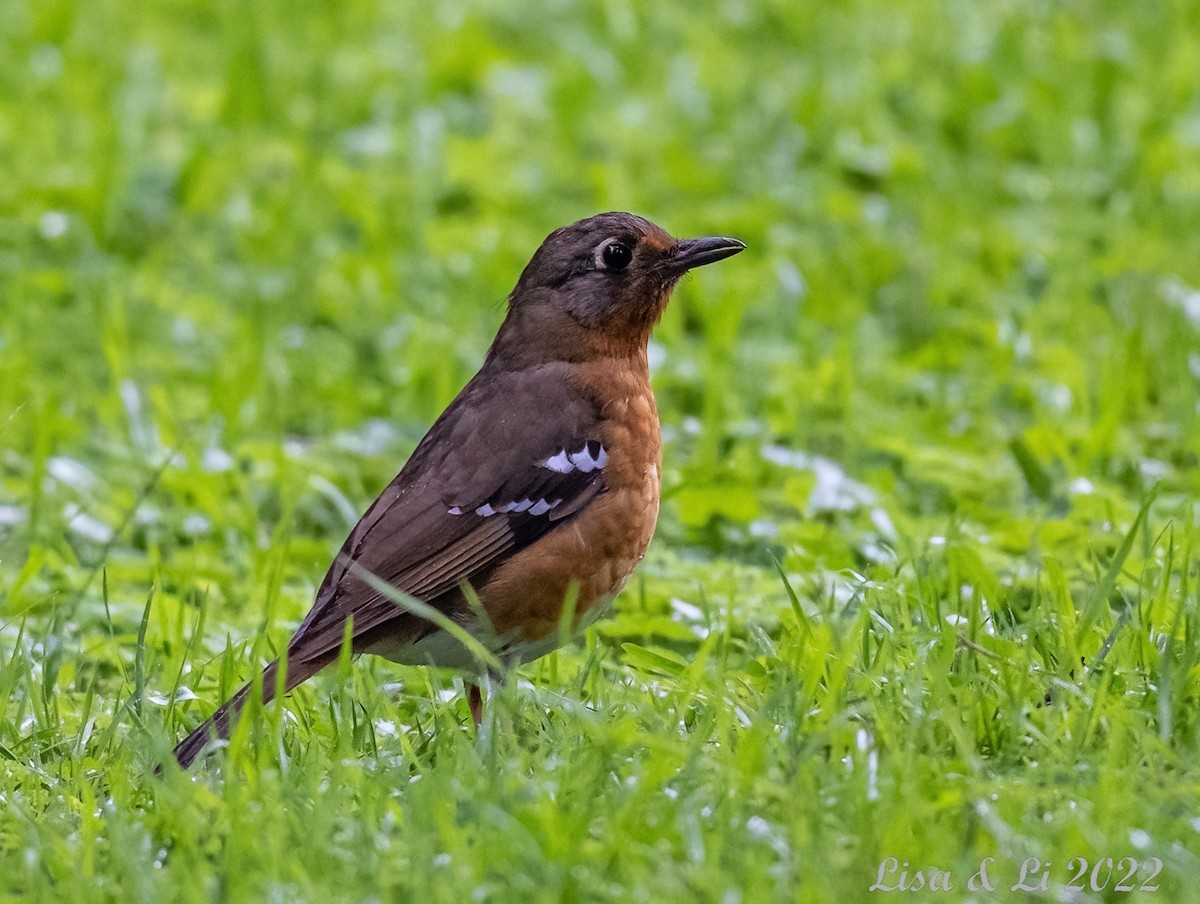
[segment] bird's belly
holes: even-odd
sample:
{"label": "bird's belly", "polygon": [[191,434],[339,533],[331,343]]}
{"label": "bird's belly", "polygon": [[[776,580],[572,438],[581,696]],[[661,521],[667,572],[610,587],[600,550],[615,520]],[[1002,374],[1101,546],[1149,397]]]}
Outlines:
{"label": "bird's belly", "polygon": [[598,616],[624,584],[644,554],[654,531],[659,505],[658,462],[649,462],[642,479],[634,485],[608,490],[583,511],[498,568],[480,590],[480,598],[498,636],[505,639],[511,649],[522,645],[532,651],[518,657],[525,662],[558,646],[565,603],[574,598],[575,618],[570,634]]}
{"label": "bird's belly", "polygon": [[[527,662],[548,653],[601,614],[640,562],[653,534],[659,509],[661,452],[657,414],[649,388],[639,376],[610,396],[604,407],[600,440],[607,453],[604,469],[604,490],[581,509],[551,527],[545,534],[507,559],[473,586],[487,618],[457,607],[461,625],[504,664]],[[364,649],[402,663],[479,670],[478,659],[450,634],[438,629],[416,642],[389,642],[386,638]],[[594,382],[609,380],[612,374],[598,372]],[[564,610],[574,616],[564,622]]]}
{"label": "bird's belly", "polygon": [[[658,462],[652,462],[639,485],[605,493],[583,511],[502,565],[476,590],[490,624],[472,614],[459,618],[461,626],[504,664],[511,667],[544,656],[601,616],[642,558],[654,531],[659,505]],[[447,631],[438,628],[415,642],[384,634],[361,650],[401,664],[440,667],[479,673],[485,670],[478,656]],[[564,625],[564,606],[574,599],[574,620]]]}

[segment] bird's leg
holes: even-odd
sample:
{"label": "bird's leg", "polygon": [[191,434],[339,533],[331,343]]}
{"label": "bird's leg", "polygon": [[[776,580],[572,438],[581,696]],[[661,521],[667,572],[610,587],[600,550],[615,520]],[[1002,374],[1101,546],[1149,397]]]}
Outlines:
{"label": "bird's leg", "polygon": [[469,684],[468,697],[469,707],[475,725],[477,729],[481,726],[483,711],[483,699],[479,684],[473,682]]}

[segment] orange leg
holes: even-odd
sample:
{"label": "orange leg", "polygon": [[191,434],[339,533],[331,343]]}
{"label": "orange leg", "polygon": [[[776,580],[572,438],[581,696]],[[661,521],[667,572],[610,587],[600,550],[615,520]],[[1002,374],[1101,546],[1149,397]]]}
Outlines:
{"label": "orange leg", "polygon": [[481,725],[483,710],[483,697],[479,685],[472,682],[469,686],[468,697],[469,707],[474,723],[477,728]]}

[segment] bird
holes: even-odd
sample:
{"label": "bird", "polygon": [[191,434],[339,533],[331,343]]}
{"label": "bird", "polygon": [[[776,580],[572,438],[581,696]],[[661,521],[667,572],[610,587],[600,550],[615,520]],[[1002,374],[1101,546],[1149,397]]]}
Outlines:
{"label": "bird", "polygon": [[508,298],[507,312],[480,369],[424,435],[403,467],[353,527],[316,592],[314,604],[287,644],[285,658],[266,665],[259,682],[247,684],[174,747],[174,759],[185,770],[215,738],[227,738],[233,722],[257,687],[265,705],[279,692],[288,692],[337,660],[346,642],[352,654],[377,654],[397,663],[459,669],[471,675],[468,706],[477,727],[484,711],[479,682],[499,665],[507,669],[543,656],[602,614],[642,558],[654,533],[660,505],[661,432],[648,366],[648,342],[680,277],[697,267],[723,260],[744,250],[744,242],[723,235],[677,240],[650,220],[625,212],[608,211],[552,231],[525,266]]}

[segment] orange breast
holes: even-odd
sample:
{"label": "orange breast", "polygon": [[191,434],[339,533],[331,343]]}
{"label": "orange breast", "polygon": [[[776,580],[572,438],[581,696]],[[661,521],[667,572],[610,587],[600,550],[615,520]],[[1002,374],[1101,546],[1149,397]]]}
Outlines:
{"label": "orange breast", "polygon": [[576,623],[589,618],[620,589],[646,551],[657,520],[660,493],[661,441],[657,409],[646,373],[635,370],[615,373],[610,367],[584,366],[578,371],[582,390],[605,400],[598,436],[608,455],[604,471],[606,489],[591,504],[498,568],[478,593],[498,635],[532,643],[557,633],[564,602],[572,586],[577,587]]}

